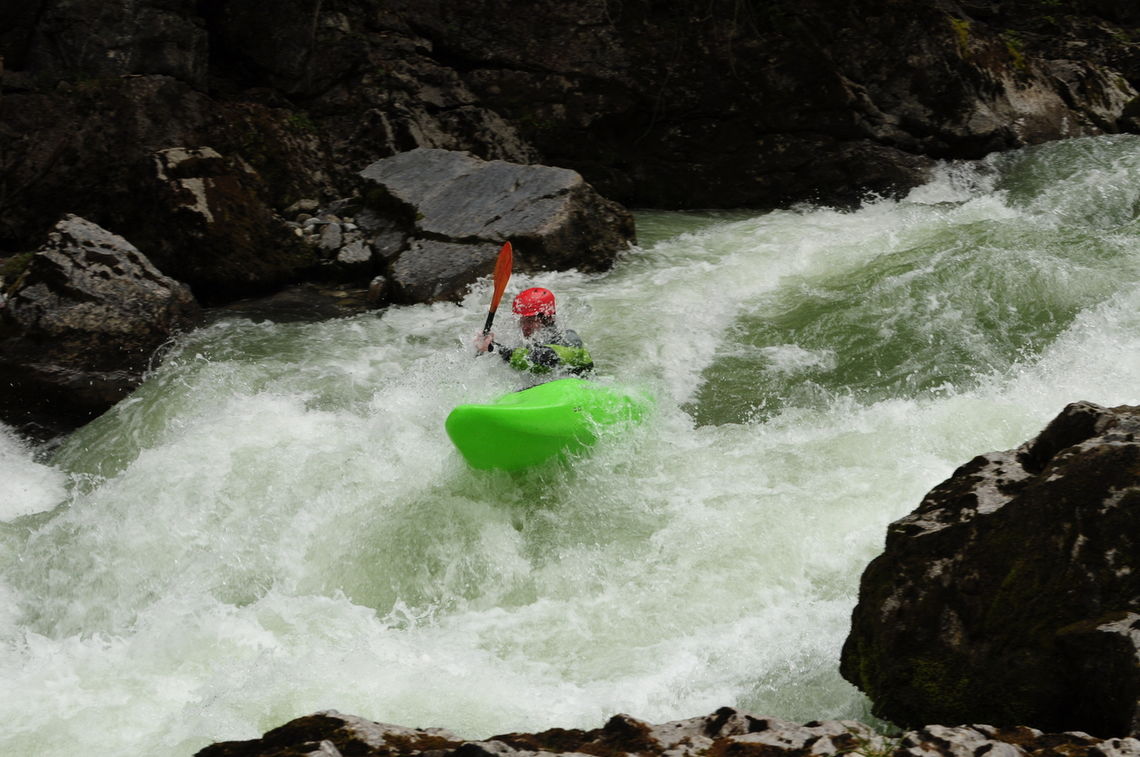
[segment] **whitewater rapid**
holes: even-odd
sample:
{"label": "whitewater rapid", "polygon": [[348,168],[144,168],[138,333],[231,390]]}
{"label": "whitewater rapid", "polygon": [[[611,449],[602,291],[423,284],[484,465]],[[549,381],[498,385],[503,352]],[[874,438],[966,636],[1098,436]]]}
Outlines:
{"label": "whitewater rapid", "polygon": [[599,380],[637,388],[657,400],[647,422],[582,459],[517,475],[471,471],[451,448],[441,425],[451,406],[511,390],[514,379],[499,362],[472,359],[470,341],[486,313],[490,281],[481,281],[462,302],[404,307],[326,322],[275,324],[230,318],[184,337],[134,395],[51,451],[35,450],[0,426],[0,717],[0,754],[191,754],[212,741],[251,738],[296,716],[328,708],[412,727],[440,726],[469,738],[552,727],[597,727],[618,711],[655,722],[705,714],[725,704],[794,720],[841,717],[871,721],[866,700],[837,674],[838,659],[863,566],[881,550],[886,524],[915,508],[924,493],[977,453],[1013,447],[1032,436],[1070,401],[1140,404],[1140,138],[1121,136],[1063,142],[942,169],[934,179],[902,200],[872,199],[850,213],[806,206],[775,212],[639,213],[639,241],[609,273],[515,275],[508,294],[538,284],[557,292],[562,320],[583,335],[598,365]]}

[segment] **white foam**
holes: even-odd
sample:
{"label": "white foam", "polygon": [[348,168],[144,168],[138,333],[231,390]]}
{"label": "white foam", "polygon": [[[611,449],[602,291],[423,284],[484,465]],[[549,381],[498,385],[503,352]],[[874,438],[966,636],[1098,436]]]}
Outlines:
{"label": "white foam", "polygon": [[0,423],[0,521],[10,521],[20,517],[49,510],[62,502],[66,497],[65,477],[57,470],[35,461],[32,449],[15,435],[11,429]]}

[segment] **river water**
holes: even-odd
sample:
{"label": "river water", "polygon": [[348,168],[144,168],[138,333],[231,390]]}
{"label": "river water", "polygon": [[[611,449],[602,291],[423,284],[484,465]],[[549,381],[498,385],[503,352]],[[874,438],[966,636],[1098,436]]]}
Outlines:
{"label": "river water", "polygon": [[[862,568],[881,550],[886,525],[916,507],[924,493],[977,453],[1013,447],[1033,435],[1070,401],[1140,404],[1140,137],[1072,140],[944,168],[905,200],[871,200],[854,212],[804,207],[770,213],[640,213],[638,245],[607,274],[515,275],[508,293],[543,284],[559,294],[561,318],[584,336],[604,380],[653,396],[656,408],[642,425],[601,443],[590,457],[514,475],[467,470],[442,431],[450,407],[510,391],[515,377],[497,360],[473,360],[469,344],[488,307],[489,280],[461,303],[406,307],[327,322],[278,324],[229,319],[182,338],[138,392],[49,454],[38,453],[0,429],[0,754],[188,755],[212,741],[251,738],[296,716],[328,708],[412,727],[441,726],[469,738],[552,727],[597,727],[619,711],[656,722],[710,713],[722,704],[799,721],[821,718],[870,719],[867,701],[836,672]],[[499,315],[500,335],[514,330],[509,315]]]}

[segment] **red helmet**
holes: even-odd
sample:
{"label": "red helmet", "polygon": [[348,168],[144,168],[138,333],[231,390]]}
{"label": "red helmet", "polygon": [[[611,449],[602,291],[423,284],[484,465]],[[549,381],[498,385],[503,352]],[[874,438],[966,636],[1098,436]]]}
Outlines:
{"label": "red helmet", "polygon": [[552,292],[544,288],[534,287],[523,291],[516,296],[513,302],[512,309],[516,315],[525,316],[547,315],[552,317],[555,313],[555,298]]}

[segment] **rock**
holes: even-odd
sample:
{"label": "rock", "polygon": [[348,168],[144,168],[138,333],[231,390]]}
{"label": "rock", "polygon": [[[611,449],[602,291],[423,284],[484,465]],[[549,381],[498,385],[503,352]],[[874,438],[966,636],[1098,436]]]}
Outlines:
{"label": "rock", "polygon": [[417,241],[397,259],[391,267],[389,280],[393,301],[401,303],[429,302],[458,297],[474,281],[492,270],[500,248],[499,244],[462,244],[432,241]]}
{"label": "rock", "polygon": [[621,207],[601,197],[574,171],[546,166],[527,166],[499,161],[484,161],[467,153],[420,148],[373,163],[360,173],[370,186],[365,195],[374,209],[401,220],[409,235],[417,240],[392,263],[392,280],[399,300],[410,302],[458,297],[465,286],[487,273],[499,246],[508,239],[515,245],[515,270],[529,271],[577,267],[589,271],[605,270],[635,237],[632,216]]}
{"label": "rock", "polygon": [[[318,200],[310,198],[302,198],[285,209],[284,213],[287,217],[292,216],[297,216],[300,214],[305,214],[307,220],[309,214],[319,209],[320,204]],[[298,222],[301,222],[298,218]]]}
{"label": "rock", "polygon": [[1049,730],[1078,730],[1102,736],[1140,736],[1140,407],[1105,408],[1089,403],[1071,404],[1034,439],[1017,449],[978,456],[929,493],[914,512],[889,527],[885,552],[866,568],[842,657],[842,674],[874,699],[875,714],[900,724],[987,722],[1001,726],[1021,724]]}
{"label": "rock", "polygon": [[591,755],[657,757],[826,757],[833,755],[877,755],[881,757],[972,757],[985,754],[1012,757],[1140,757],[1140,741],[1131,738],[1104,740],[1078,733],[1047,734],[1025,727],[1000,729],[984,725],[954,727],[932,726],[891,739],[856,721],[815,721],[804,724],[754,716],[726,707],[706,716],[656,725],[625,715],[615,715],[600,730],[556,729],[531,734],[515,733],[469,742],[446,730],[408,728],[374,722],[330,710],[297,719],[254,740],[217,743],[200,750],[195,757],[301,757],[305,755],[352,755],[356,757],[522,757]]}
{"label": "rock", "polygon": [[0,385],[0,415],[5,422],[19,427],[36,422],[48,430],[72,428],[109,408],[139,384],[156,351],[178,331],[196,324],[201,313],[187,286],[161,274],[139,250],[123,239],[77,216],[67,216],[56,225],[44,246],[31,258],[26,269],[9,290],[4,309],[0,309]]}
{"label": "rock", "polygon": [[336,257],[337,262],[346,266],[369,266],[372,258],[372,251],[369,245],[362,240],[358,239],[349,243],[340,249]]}
{"label": "rock", "polygon": [[194,0],[58,0],[44,3],[36,22],[35,35],[31,44],[29,66],[43,75],[73,76],[80,71],[92,78],[135,74],[156,74],[170,76],[192,84],[204,85],[206,80],[209,46],[205,25],[196,17]]}
{"label": "rock", "polygon": [[[855,4],[822,0],[742,6],[733,0],[714,0],[703,7],[665,6],[643,0],[624,2],[619,12],[602,0],[568,3],[542,0],[527,14],[489,13],[483,3],[404,3],[403,17],[436,46],[456,59],[489,61],[464,68],[462,78],[483,106],[503,115],[540,154],[540,162],[574,168],[606,196],[634,207],[760,207],[806,200],[845,204],[858,201],[870,190],[884,195],[924,180],[931,159],[966,159],[1043,140],[1121,130],[1121,100],[1135,95],[1137,79],[1121,69],[1134,55],[1106,40],[1110,28],[1085,16],[1088,26],[1014,2],[946,4],[872,0]],[[1052,60],[1073,61],[1061,80]],[[1098,47],[1077,45],[1095,38]]]}
{"label": "rock", "polygon": [[390,302],[389,284],[386,278],[382,276],[376,276],[370,282],[367,290],[366,301],[369,307],[377,308]]}
{"label": "rock", "polygon": [[259,71],[271,85],[291,94],[306,92],[313,84],[309,66],[318,41],[318,26],[321,0],[282,0],[272,5],[249,0],[231,0],[201,9],[213,32],[214,53]]}
{"label": "rock", "polygon": [[[301,242],[284,221],[267,206],[253,187],[259,180],[252,168],[240,161],[228,160],[211,147],[162,149],[154,154],[149,185],[143,187],[147,200],[139,204],[151,220],[137,237],[161,269],[191,286],[197,296],[207,302],[222,302],[249,295],[263,293],[300,280],[318,262],[311,248]],[[339,248],[338,225],[336,244]]]}
{"label": "rock", "polygon": [[318,244],[319,248],[328,255],[333,255],[340,249],[343,243],[343,235],[340,223],[336,222],[325,223],[320,233]]}

